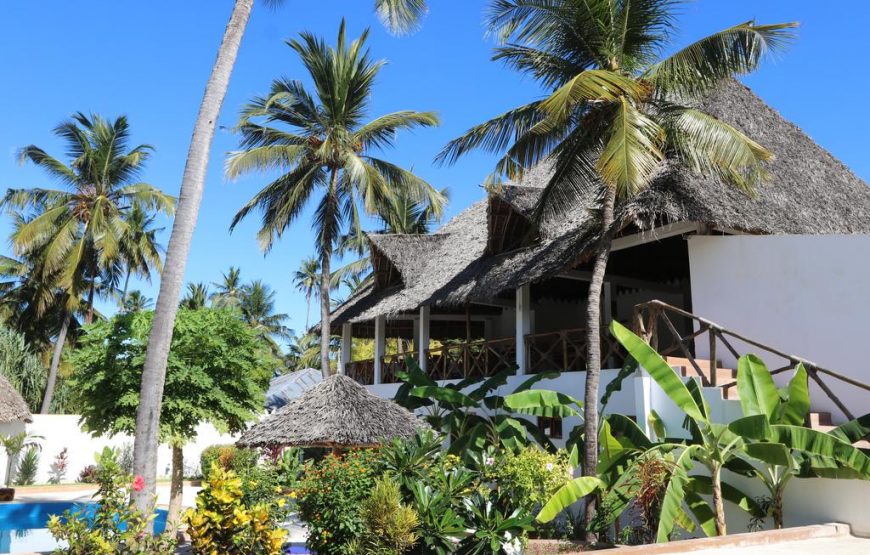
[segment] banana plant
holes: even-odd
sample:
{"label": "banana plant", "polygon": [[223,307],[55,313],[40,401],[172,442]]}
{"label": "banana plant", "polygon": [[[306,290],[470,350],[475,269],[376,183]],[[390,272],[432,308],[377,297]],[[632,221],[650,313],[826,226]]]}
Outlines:
{"label": "banana plant", "polygon": [[[825,434],[802,427],[810,414],[808,375],[805,367],[799,363],[786,388],[779,390],[763,360],[749,353],[738,360],[737,388],[744,415],[760,415],[766,417],[772,431],[770,435],[761,439],[755,448],[777,449],[770,441],[774,438],[779,439],[786,449],[779,453],[779,464],[775,464],[772,457],[759,466],[735,464],[729,470],[759,479],[768,491],[769,499],[768,516],[772,517],[776,530],[784,527],[784,512],[783,501],[786,488],[793,478],[820,477],[837,478],[870,479],[860,464],[851,464],[836,455],[841,443],[850,444],[870,434],[870,414],[847,423]],[[848,458],[854,454],[842,452]]]}
{"label": "banana plant", "polygon": [[[723,469],[739,471],[750,465],[791,466],[791,451],[797,451],[810,460],[829,461],[850,472],[865,476],[870,470],[870,459],[841,438],[861,434],[862,422],[852,422],[836,434],[828,434],[803,427],[800,417],[808,403],[802,392],[806,385],[801,377],[792,380],[787,401],[783,401],[769,374],[757,358],[744,357],[742,369],[738,364],[738,379],[742,378],[740,393],[745,416],[725,425],[710,421],[709,408],[695,380],[684,381],[648,344],[616,321],[611,324],[611,331],[616,338],[660,386],[672,401],[686,414],[692,439],[682,445],[673,445],[679,452],[662,508],[657,535],[657,541],[666,541],[681,517],[683,502],[687,504],[704,531],[724,535],[726,530],[723,500],[728,499],[758,518],[761,508],[750,497],[722,482]],[[693,502],[689,494],[711,494],[713,501],[712,508]],[[707,468],[709,476],[689,475],[696,463]]]}
{"label": "banana plant", "polygon": [[[508,378],[516,373],[516,369],[504,370],[482,381],[478,378],[469,378],[453,383],[440,384],[427,375],[409,357],[407,364],[409,371],[397,374],[403,383],[393,400],[410,410],[425,408],[428,412],[426,419],[432,427],[445,433],[450,440],[449,453],[468,458],[483,451],[488,444],[515,451],[527,445],[531,436],[543,448],[554,451],[555,447],[546,435],[532,422],[524,418],[517,418],[506,410],[505,397],[498,394],[498,390],[507,384]],[[535,374],[519,385],[513,392],[526,391],[542,380],[556,378],[558,372]]]}

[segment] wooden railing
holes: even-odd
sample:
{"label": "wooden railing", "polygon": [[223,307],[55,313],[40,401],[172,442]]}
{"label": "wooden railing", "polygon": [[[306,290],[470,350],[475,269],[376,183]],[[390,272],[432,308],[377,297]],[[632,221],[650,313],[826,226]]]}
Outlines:
{"label": "wooden railing", "polygon": [[[809,376],[849,420],[855,419],[854,415],[831,389],[824,379],[833,379],[870,393],[870,385],[818,365],[800,357],[789,354],[725,328],[715,323],[663,302],[655,300],[635,306],[634,331],[644,339],[663,356],[677,354],[689,360],[704,385],[726,389],[736,386],[733,382],[726,384],[717,384],[717,355],[723,346],[736,361],[741,355],[732,342],[740,341],[753,347],[753,352],[763,356],[772,355],[780,360],[782,365],[770,371],[773,376],[793,369],[799,364],[803,364]],[[708,343],[709,369],[705,372],[695,355],[695,342],[705,336]],[[678,331],[678,323],[692,331],[682,332]]]}
{"label": "wooden railing", "polygon": [[516,346],[513,338],[476,341],[465,343],[443,345],[442,347],[428,350],[428,372],[434,379],[463,379],[473,377],[488,377],[504,370],[514,368],[516,364]]}
{"label": "wooden railing", "polygon": [[[532,374],[550,371],[585,371],[587,363],[587,328],[578,328],[547,333],[530,334],[525,337],[528,373]],[[601,367],[620,367],[625,360],[625,352],[618,343],[610,335],[605,328],[602,328],[601,339]]]}

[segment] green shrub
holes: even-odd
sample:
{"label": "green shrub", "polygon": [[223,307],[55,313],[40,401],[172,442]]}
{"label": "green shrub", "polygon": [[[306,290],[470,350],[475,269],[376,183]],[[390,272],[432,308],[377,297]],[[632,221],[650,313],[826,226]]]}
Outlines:
{"label": "green shrub", "polygon": [[563,451],[553,454],[534,446],[529,446],[516,453],[506,453],[503,459],[496,462],[491,475],[497,488],[499,497],[504,505],[521,509],[525,512],[534,516],[538,511],[566,481],[572,477],[567,454]]}
{"label": "green shrub", "polygon": [[256,449],[239,448],[231,444],[226,445],[212,445],[203,450],[200,457],[200,469],[204,479],[208,480],[208,471],[216,464],[222,469],[226,471],[231,470],[238,474],[242,474],[254,467],[256,467],[259,459],[259,453]]}
{"label": "green shrub", "polygon": [[25,451],[20,460],[15,474],[16,478],[16,485],[30,485],[34,484],[38,469],[40,455],[37,447],[32,446]]}
{"label": "green shrub", "polygon": [[381,478],[376,481],[372,494],[361,503],[360,513],[365,527],[358,541],[352,543],[352,552],[364,555],[402,555],[412,548],[418,541],[419,537],[416,530],[420,523],[419,517],[412,508],[402,503],[399,485],[389,478]]}
{"label": "green shrub", "polygon": [[67,511],[61,516],[53,515],[48,522],[48,528],[56,540],[65,542],[68,547],[56,549],[55,553],[63,555],[171,555],[175,550],[175,542],[171,534],[151,535],[146,532],[148,520],[129,503],[130,490],[142,477],[134,478],[122,470],[118,462],[118,452],[106,447],[98,456],[94,472],[99,488],[96,495],[100,500],[93,515],[88,515],[86,509]]}
{"label": "green shrub", "polygon": [[78,482],[83,483],[89,484],[96,483],[97,477],[97,466],[92,464],[86,466],[81,470],[77,479]]}
{"label": "green shrub", "polygon": [[299,515],[306,523],[308,528],[308,546],[320,555],[353,555],[352,543],[360,538],[365,528],[360,512],[361,503],[368,497],[382,469],[378,453],[372,450],[355,450],[341,457],[330,454],[319,462],[307,464],[297,495]]}
{"label": "green shrub", "polygon": [[196,508],[188,510],[183,517],[184,522],[189,526],[188,531],[191,537],[193,552],[198,555],[228,554],[263,555],[280,555],[286,538],[286,531],[277,526],[269,505],[265,503],[249,507],[244,504],[243,480],[232,470],[225,470],[216,463],[208,472],[208,480],[196,498]]}

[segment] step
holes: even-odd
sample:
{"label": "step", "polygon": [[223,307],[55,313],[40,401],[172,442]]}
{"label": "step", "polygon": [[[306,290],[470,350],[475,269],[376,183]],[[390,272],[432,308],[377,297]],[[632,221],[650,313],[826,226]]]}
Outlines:
{"label": "step", "polygon": [[832,417],[830,412],[811,412],[809,416],[809,427],[813,429],[819,429],[822,427],[834,427],[832,423]]}
{"label": "step", "polygon": [[[666,357],[666,362],[677,370],[682,376],[689,377],[698,377],[698,372],[687,358],[673,357]],[[716,367],[716,377],[717,385],[722,385],[736,381],[736,371],[732,369],[722,368]],[[710,360],[698,359],[696,361],[704,376],[710,378]]]}

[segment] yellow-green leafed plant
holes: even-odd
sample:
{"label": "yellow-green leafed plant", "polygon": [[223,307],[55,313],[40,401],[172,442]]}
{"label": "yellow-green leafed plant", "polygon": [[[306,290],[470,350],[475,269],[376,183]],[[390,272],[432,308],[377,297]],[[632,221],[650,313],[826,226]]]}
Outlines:
{"label": "yellow-green leafed plant", "polygon": [[188,525],[194,553],[200,555],[215,555],[233,553],[244,553],[248,555],[280,555],[286,539],[286,531],[278,527],[272,518],[268,507],[264,505],[246,507],[242,501],[243,494],[242,481],[233,471],[227,471],[214,464],[208,475],[208,481],[197,497],[196,508],[188,511],[184,516],[184,522]]}
{"label": "yellow-green leafed plant", "polygon": [[419,518],[414,509],[402,503],[399,486],[389,478],[381,478],[376,483],[370,496],[362,502],[361,514],[365,529],[360,538],[352,548],[353,552],[362,555],[400,555],[409,551],[419,540],[416,530],[419,525]]}

